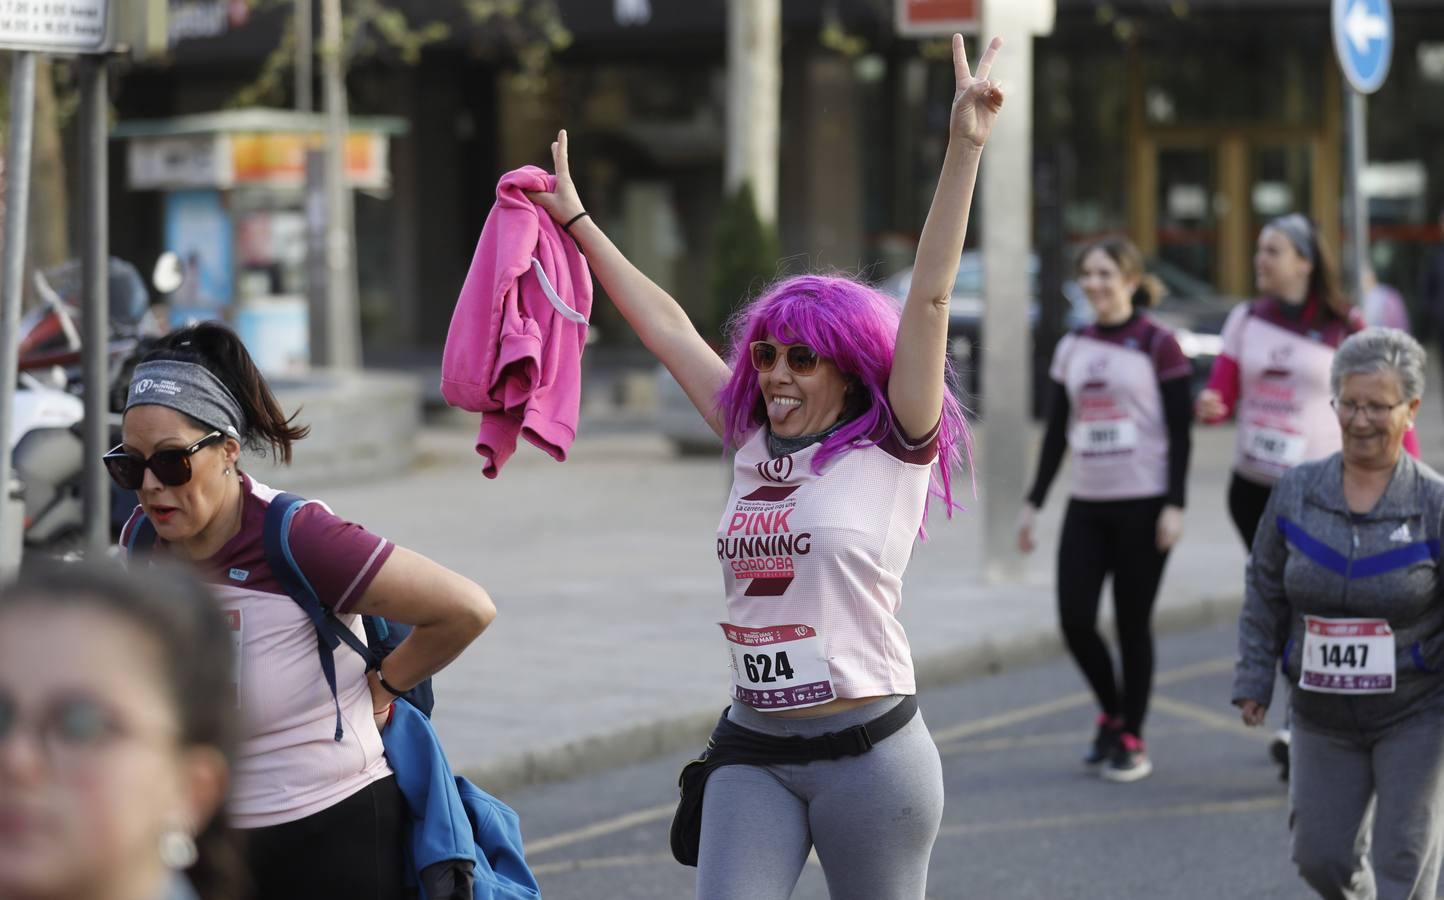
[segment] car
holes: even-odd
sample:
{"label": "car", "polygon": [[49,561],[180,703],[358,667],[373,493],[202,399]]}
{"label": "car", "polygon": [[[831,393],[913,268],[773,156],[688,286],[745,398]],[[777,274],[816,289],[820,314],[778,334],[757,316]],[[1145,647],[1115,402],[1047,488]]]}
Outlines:
{"label": "car", "polygon": [[[1153,259],[1146,263],[1147,270],[1162,282],[1165,292],[1160,304],[1150,314],[1174,331],[1182,349],[1193,365],[1195,392],[1206,380],[1214,357],[1221,351],[1221,327],[1236,300],[1218,295],[1211,286],[1165,260]],[[965,400],[976,411],[981,390],[981,339],[984,310],[981,251],[969,250],[963,252],[949,307],[949,351],[959,375]],[[1092,323],[1094,315],[1079,284],[1071,278],[1061,286],[1065,301],[1064,326],[1069,331]],[[1028,321],[1030,333],[1036,333],[1041,316],[1038,255],[1033,252],[1028,261],[1029,289]],[[882,281],[880,288],[901,300],[905,298],[911,283],[911,266]]]}

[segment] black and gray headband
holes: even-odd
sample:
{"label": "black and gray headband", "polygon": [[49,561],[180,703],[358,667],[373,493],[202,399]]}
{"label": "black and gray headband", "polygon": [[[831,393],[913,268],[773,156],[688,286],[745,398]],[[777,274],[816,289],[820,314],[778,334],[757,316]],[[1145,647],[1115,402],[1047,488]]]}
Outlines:
{"label": "black and gray headband", "polygon": [[159,405],[186,414],[197,421],[240,440],[245,432],[245,418],[242,407],[220,379],[202,365],[172,360],[156,360],[143,363],[136,367],[130,386],[126,410],[143,405]]}
{"label": "black and gray headband", "polygon": [[1313,227],[1307,218],[1299,213],[1293,213],[1276,218],[1269,222],[1266,228],[1274,230],[1285,236],[1303,258],[1311,263],[1315,261],[1313,246]]}

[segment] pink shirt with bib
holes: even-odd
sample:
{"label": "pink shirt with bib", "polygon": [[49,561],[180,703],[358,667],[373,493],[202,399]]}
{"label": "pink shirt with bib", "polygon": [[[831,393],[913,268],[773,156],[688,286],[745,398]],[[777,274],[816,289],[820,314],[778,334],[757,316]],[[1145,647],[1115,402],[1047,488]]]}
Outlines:
{"label": "pink shirt with bib", "polygon": [[1189,376],[1192,368],[1173,335],[1145,316],[1139,316],[1125,326],[1110,329],[1094,325],[1066,335],[1056,347],[1049,376],[1066,388],[1071,410],[1067,441],[1073,458],[1072,496],[1082,500],[1105,501],[1166,496],[1169,488],[1169,439],[1160,382]]}
{"label": "pink shirt with bib", "polygon": [[1330,405],[1330,371],[1336,348],[1351,334],[1361,329],[1363,324],[1356,311],[1346,321],[1324,314],[1321,303],[1311,299],[1298,316],[1290,316],[1279,300],[1265,299],[1236,307],[1229,316],[1222,332],[1223,350],[1215,371],[1232,373],[1234,385],[1217,385],[1217,376],[1209,382],[1232,408],[1236,402],[1237,428],[1234,468],[1242,475],[1258,483],[1272,485],[1282,474],[1299,463],[1325,457],[1342,449],[1338,420]]}
{"label": "pink shirt with bib", "polygon": [[763,711],[815,706],[833,699],[916,693],[910,644],[898,617],[903,575],[922,523],[937,446],[936,432],[914,449],[891,433],[879,445],[849,449],[832,458],[818,473],[812,467],[821,442],[775,460],[769,457],[766,428],[756,431],[737,452],[734,465],[734,486],[718,527],[715,550],[723,571],[729,619],[721,628],[731,656],[735,698]]}

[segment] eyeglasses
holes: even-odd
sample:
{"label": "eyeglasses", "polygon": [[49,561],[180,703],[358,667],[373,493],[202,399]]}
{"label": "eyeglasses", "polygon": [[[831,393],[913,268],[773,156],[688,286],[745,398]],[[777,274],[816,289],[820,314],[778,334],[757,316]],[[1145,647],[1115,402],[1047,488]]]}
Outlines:
{"label": "eyeglasses", "polygon": [[1350,401],[1341,401],[1337,398],[1333,398],[1330,402],[1342,424],[1347,425],[1352,422],[1356,414],[1363,411],[1367,420],[1375,424],[1384,423],[1393,410],[1406,404],[1410,401],[1403,401],[1390,405],[1370,403],[1361,404]]}
{"label": "eyeglasses", "polygon": [[[26,729],[35,735],[48,757],[54,761],[65,761],[98,751],[129,733],[119,717],[98,700],[82,696],[60,697],[49,705]],[[15,738],[21,730],[23,721],[15,698],[0,694],[0,743]]]}
{"label": "eyeglasses", "polygon": [[[786,347],[786,362],[789,369],[795,375],[809,375],[817,369],[821,358],[814,349],[802,344],[794,344]],[[781,348],[767,341],[755,341],[750,344],[751,363],[757,372],[770,372],[775,366],[781,353]]]}
{"label": "eyeglasses", "polygon": [[163,485],[174,487],[186,484],[192,477],[191,456],[203,449],[225,439],[221,431],[214,431],[184,449],[166,449],[157,451],[147,458],[126,450],[121,444],[104,455],[103,461],[114,482],[124,490],[138,491],[143,484],[145,470],[149,468]]}

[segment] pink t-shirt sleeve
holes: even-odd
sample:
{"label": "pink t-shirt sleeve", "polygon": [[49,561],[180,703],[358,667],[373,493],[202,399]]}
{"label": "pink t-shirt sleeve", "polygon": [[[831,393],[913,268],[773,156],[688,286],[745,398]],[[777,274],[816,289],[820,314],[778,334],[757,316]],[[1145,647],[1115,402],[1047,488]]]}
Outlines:
{"label": "pink t-shirt sleeve", "polygon": [[321,603],[340,613],[347,613],[365,592],[395,548],[394,544],[336,516],[321,504],[312,502],[295,512],[289,537],[289,544],[296,563],[316,592]]}

